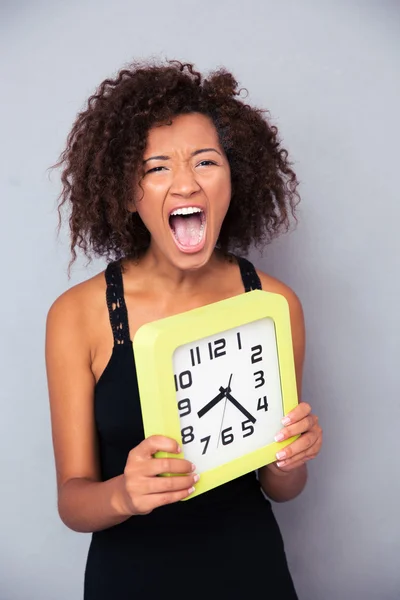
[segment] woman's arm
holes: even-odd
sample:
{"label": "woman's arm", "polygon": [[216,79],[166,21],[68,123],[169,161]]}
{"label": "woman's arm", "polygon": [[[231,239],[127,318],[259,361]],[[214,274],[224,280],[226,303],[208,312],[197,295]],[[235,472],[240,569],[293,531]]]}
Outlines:
{"label": "woman's arm", "polygon": [[[90,306],[93,298],[82,294],[81,285],[67,292],[54,303],[48,314],[46,333],[46,359],[53,441],[57,476],[58,508],[61,519],[70,528],[79,532],[91,532],[108,528],[124,521],[133,515],[150,513],[156,507],[178,501],[189,496],[198,477],[193,472],[193,465],[184,459],[166,458],[152,458],[157,451],[180,453],[176,441],[160,436],[151,436],[130,451],[123,474],[105,482],[101,481],[97,450],[93,400],[94,396],[95,380],[92,372],[88,325],[91,320],[82,312],[82,307]],[[163,473],[179,473],[180,477],[158,477]]]}
{"label": "woman's arm", "polygon": [[126,520],[130,516],[124,513],[121,501],[122,491],[122,476],[101,483],[97,453],[93,403],[95,381],[91,368],[91,360],[87,334],[87,320],[82,309],[83,295],[79,287],[70,290],[61,296],[53,305],[48,313],[46,332],[46,362],[51,418],[53,443],[55,458],[58,494],[58,508],[61,519],[71,529],[82,532],[87,532],[105,528]]}
{"label": "woman's arm", "polygon": [[[303,368],[305,353],[305,328],[303,311],[300,301],[293,291],[285,285],[277,280],[270,277],[261,272],[258,272],[262,283],[263,289],[282,294],[287,300],[289,305],[291,324],[294,357],[299,403],[301,400],[301,395]],[[298,463],[292,470],[288,471],[283,470],[274,463],[267,465],[259,470],[259,478],[261,486],[268,497],[275,501],[280,502],[290,500],[297,496],[304,489],[307,479],[307,468],[303,461]]]}

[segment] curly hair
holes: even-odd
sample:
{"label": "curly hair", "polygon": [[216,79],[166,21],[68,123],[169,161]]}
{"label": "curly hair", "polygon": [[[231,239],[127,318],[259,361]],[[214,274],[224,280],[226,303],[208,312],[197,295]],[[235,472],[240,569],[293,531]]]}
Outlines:
{"label": "curly hair", "polygon": [[62,167],[61,186],[58,207],[61,224],[61,210],[65,205],[70,207],[69,225],[71,236],[71,265],[77,257],[76,248],[80,248],[89,259],[96,256],[114,260],[128,256],[137,258],[150,244],[150,234],[137,213],[127,210],[132,198],[132,184],[134,177],[141,174],[143,156],[149,130],[158,124],[171,122],[174,116],[191,113],[201,113],[211,118],[230,165],[232,190],[230,206],[221,228],[217,245],[223,252],[246,251],[252,246],[266,244],[283,231],[288,231],[297,204],[300,199],[297,191],[298,181],[288,159],[288,152],[281,147],[277,127],[270,124],[265,116],[267,111],[249,106],[240,99],[241,91],[233,75],[224,69],[218,69],[205,78],[190,64],[169,60],[164,63],[136,62],[121,70],[114,79],[106,79],[90,97],[84,110],[78,114],[58,163],[53,168]]}

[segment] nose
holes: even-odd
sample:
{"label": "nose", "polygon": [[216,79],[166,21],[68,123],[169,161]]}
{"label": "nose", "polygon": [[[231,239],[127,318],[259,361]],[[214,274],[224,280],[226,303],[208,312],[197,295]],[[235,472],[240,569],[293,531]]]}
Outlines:
{"label": "nose", "polygon": [[175,195],[181,196],[187,198],[199,191],[201,189],[199,184],[196,179],[195,174],[190,166],[183,166],[174,173],[172,184],[170,188],[170,192]]}

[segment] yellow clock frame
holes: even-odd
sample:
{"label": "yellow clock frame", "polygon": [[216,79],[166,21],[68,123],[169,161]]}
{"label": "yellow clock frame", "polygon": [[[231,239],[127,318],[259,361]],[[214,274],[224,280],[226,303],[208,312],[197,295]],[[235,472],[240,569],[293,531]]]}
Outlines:
{"label": "yellow clock frame", "polygon": [[[270,318],[274,321],[284,416],[298,404],[298,399],[288,301],[282,295],[261,290],[254,290],[234,297],[145,324],[139,328],[134,337],[133,344],[145,436],[162,435],[175,439],[182,447],[180,422],[175,390],[173,366],[173,354],[178,347],[264,318]],[[276,453],[299,436],[295,436],[282,442],[274,442],[226,463],[202,473],[195,490],[188,498],[193,497],[240,476],[257,469],[276,460]],[[184,457],[183,450],[180,455],[158,452],[156,456]]]}

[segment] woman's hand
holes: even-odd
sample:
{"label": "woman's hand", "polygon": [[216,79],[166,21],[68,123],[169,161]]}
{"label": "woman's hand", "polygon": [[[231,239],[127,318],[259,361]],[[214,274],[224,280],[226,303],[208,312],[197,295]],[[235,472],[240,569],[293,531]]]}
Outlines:
{"label": "woman's hand", "polygon": [[[181,450],[173,439],[162,436],[151,436],[143,441],[129,453],[122,481],[122,505],[121,510],[128,515],[141,515],[150,513],[154,508],[179,501],[189,496],[194,490],[194,485],[200,477],[194,473],[195,467],[190,461],[179,458],[153,458],[155,453],[161,451],[179,454]],[[159,475],[171,472],[172,476],[159,477]]]}
{"label": "woman's hand", "polygon": [[300,437],[288,445],[277,453],[277,461],[271,465],[272,468],[277,467],[283,472],[290,472],[317,456],[321,449],[322,443],[323,432],[316,415],[312,414],[310,405],[305,402],[300,402],[293,410],[284,417],[282,421],[284,428],[275,436],[275,441],[282,441],[296,435],[300,435]]}

